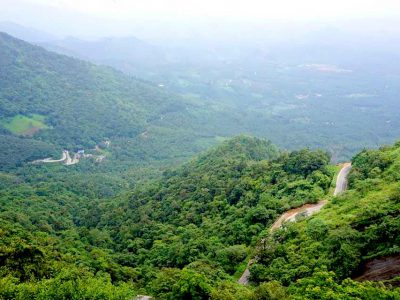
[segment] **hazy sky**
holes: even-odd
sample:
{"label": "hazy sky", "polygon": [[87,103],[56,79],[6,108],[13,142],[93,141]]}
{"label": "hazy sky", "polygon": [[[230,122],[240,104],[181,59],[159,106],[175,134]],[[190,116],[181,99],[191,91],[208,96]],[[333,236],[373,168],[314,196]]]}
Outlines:
{"label": "hazy sky", "polygon": [[353,19],[378,18],[400,18],[400,0],[249,0],[112,0],[0,0],[0,20],[12,21],[55,33],[68,34],[74,33],[79,30],[82,35],[96,35],[118,33],[122,34],[130,32],[127,24],[138,27],[144,21],[147,25],[152,22],[183,22],[187,24],[207,20],[229,22],[251,21],[256,22],[293,22],[308,21],[312,22],[325,21],[329,22]]}
{"label": "hazy sky", "polygon": [[332,1],[322,0],[219,0],[11,0],[5,0],[7,5],[16,7],[28,3],[55,7],[67,10],[104,17],[118,18],[151,17],[156,16],[185,18],[200,17],[218,17],[230,19],[269,19],[288,20],[293,19],[308,20],[313,19],[352,18],[356,17],[400,15],[400,0],[336,0]]}

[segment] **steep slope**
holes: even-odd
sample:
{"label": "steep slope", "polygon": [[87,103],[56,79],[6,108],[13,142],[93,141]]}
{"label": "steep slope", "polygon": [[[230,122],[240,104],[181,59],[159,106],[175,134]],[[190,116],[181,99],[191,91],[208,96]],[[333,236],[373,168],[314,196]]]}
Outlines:
{"label": "steep slope", "polygon": [[[147,83],[134,79],[112,69],[94,65],[90,63],[49,52],[39,47],[34,46],[0,32],[0,131],[2,142],[7,139],[6,135],[14,136],[13,146],[16,150],[15,154],[19,162],[38,158],[37,155],[26,155],[22,148],[28,143],[35,149],[36,144],[32,139],[47,143],[47,151],[42,147],[41,155],[54,154],[54,150],[64,148],[75,151],[80,148],[91,148],[105,140],[111,140],[111,150],[119,160],[132,160],[161,159],[187,155],[201,148],[199,141],[207,130],[199,135],[196,129],[198,124],[191,115],[194,109],[192,105],[184,102],[180,97]],[[193,136],[193,140],[188,140],[188,136]]]}
{"label": "steep slope", "polygon": [[49,181],[34,183],[18,182],[18,176],[3,176],[5,182],[0,193],[0,262],[0,294],[15,298],[18,293],[34,300],[40,292],[51,299],[64,293],[83,293],[91,296],[96,287],[109,296],[115,293],[114,298],[128,299],[133,291],[155,295],[162,299],[184,299],[190,297],[202,299],[222,299],[221,294],[241,293],[241,299],[250,299],[254,289],[237,285],[232,277],[240,264],[244,264],[249,250],[248,246],[258,240],[261,232],[270,226],[279,214],[289,208],[301,205],[305,202],[315,202],[327,193],[333,175],[328,164],[329,158],[324,152],[304,150],[290,153],[280,153],[270,142],[249,137],[241,136],[228,141],[178,168],[165,171],[162,178],[148,183],[125,195],[116,197],[111,200],[88,197],[84,191],[80,195],[60,181],[57,185]]}
{"label": "steep slope", "polygon": [[399,296],[399,290],[385,290],[382,284],[358,283],[345,278],[354,278],[359,281],[372,280],[383,280],[388,287],[399,285],[400,270],[396,264],[400,254],[400,221],[399,214],[400,184],[400,142],[391,147],[383,147],[378,150],[364,150],[352,159],[353,168],[349,177],[349,191],[341,196],[334,198],[318,215],[294,224],[288,224],[282,229],[270,235],[259,253],[260,261],[251,268],[252,279],[257,282],[276,280],[289,287],[295,299],[325,299],[324,295],[330,294],[336,297],[331,299],[391,299]]}
{"label": "steep slope", "polygon": [[[269,143],[254,138],[238,137],[227,142],[177,169],[165,172],[163,178],[144,188],[138,189],[127,199],[113,202],[104,212],[98,221],[85,223],[90,227],[108,227],[115,238],[116,248],[126,259],[126,263],[134,265],[143,264],[157,270],[156,278],[147,277],[147,290],[163,299],[184,298],[192,292],[179,292],[175,280],[185,284],[187,273],[197,278],[193,284],[197,285],[204,280],[204,286],[199,288],[200,299],[207,299],[215,288],[215,299],[221,299],[217,287],[225,281],[231,282],[229,275],[233,276],[247,256],[249,250],[247,246],[256,241],[259,233],[272,223],[279,214],[289,208],[298,206],[306,202],[315,202],[327,192],[333,175],[327,167],[329,159],[325,153],[319,151],[313,152],[307,150],[277,155],[276,149]],[[233,286],[234,290],[242,288]],[[127,214],[121,215],[121,210]]]}
{"label": "steep slope", "polygon": [[110,136],[135,136],[143,130],[145,121],[155,118],[165,111],[170,110],[173,104],[182,104],[175,99],[171,99],[169,95],[151,86],[130,78],[110,69],[98,67],[88,63],[51,53],[3,34],[0,37],[0,53],[2,70],[1,77],[1,94],[0,111],[5,117],[10,117],[20,114],[29,114],[36,113],[46,116],[48,124],[54,128],[46,132],[43,137],[63,145],[73,144],[78,145],[97,141]]}
{"label": "steep slope", "polygon": [[[89,197],[82,191],[81,196],[60,182],[57,186],[51,182],[28,183],[20,181],[17,175],[0,174],[1,183],[0,198],[0,297],[8,299],[62,299],[79,295],[80,299],[92,299],[96,296],[108,299],[131,299],[134,294],[149,294],[165,299],[397,299],[400,291],[392,287],[398,283],[396,269],[392,265],[388,273],[388,263],[399,261],[399,204],[400,144],[371,151],[363,151],[354,158],[349,192],[333,199],[319,214],[287,225],[268,236],[268,229],[281,213],[291,208],[326,197],[333,175],[333,167],[328,165],[328,157],[324,152],[304,150],[279,154],[270,142],[246,137],[237,137],[177,168],[166,171],[161,179],[150,182],[130,193],[110,200]],[[251,275],[257,286],[242,286],[236,283],[237,276],[245,265],[250,249],[265,234],[263,246],[258,254],[259,261],[251,267]],[[351,276],[360,281],[371,277],[371,270],[376,275],[379,271],[386,285],[344,279]]]}

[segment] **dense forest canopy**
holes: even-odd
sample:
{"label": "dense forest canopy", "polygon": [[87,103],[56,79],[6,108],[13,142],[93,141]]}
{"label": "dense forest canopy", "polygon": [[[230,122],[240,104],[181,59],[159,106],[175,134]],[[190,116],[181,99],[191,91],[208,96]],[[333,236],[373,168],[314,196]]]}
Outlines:
{"label": "dense forest canopy", "polygon": [[[282,212],[291,207],[301,205],[305,201],[314,202],[327,193],[333,175],[328,166],[329,157],[325,153],[306,150],[292,153],[280,153],[270,142],[246,137],[238,137],[176,169],[166,171],[162,178],[139,187],[133,192],[110,200],[81,196],[63,187],[62,182],[56,189],[52,181],[33,183],[18,183],[16,176],[8,178],[1,192],[2,206],[2,274],[7,285],[14,281],[7,293],[42,293],[43,286],[57,284],[61,278],[57,277],[48,281],[50,274],[66,274],[66,280],[76,280],[83,283],[95,273],[99,284],[108,284],[110,289],[116,286],[123,291],[127,287],[122,282],[131,282],[133,290],[144,290],[167,298],[183,291],[163,290],[170,273],[185,284],[185,276],[197,276],[200,281],[205,280],[206,292],[210,294],[216,283],[231,282],[238,264],[245,262],[250,250],[249,246],[255,243],[259,234]],[[298,173],[292,162],[300,157],[304,158]],[[20,253],[27,256],[18,263],[14,260]],[[86,272],[78,276],[73,270],[81,268]]]}
{"label": "dense forest canopy", "polygon": [[[265,245],[259,252],[260,261],[251,268],[254,282],[277,281],[285,286],[289,286],[296,299],[325,299],[341,299],[353,297],[359,299],[397,299],[399,291],[384,290],[384,285],[360,284],[347,278],[359,280],[365,276],[370,279],[384,281],[386,286],[399,286],[399,277],[392,279],[400,272],[397,261],[400,254],[400,220],[399,216],[400,202],[399,168],[400,164],[400,142],[391,147],[383,147],[378,150],[365,150],[356,155],[352,161],[353,169],[349,177],[350,191],[339,197],[332,200],[322,212],[314,217],[299,221],[295,224],[290,224],[268,236]],[[328,298],[328,294],[334,295],[334,298]],[[377,264],[370,268],[371,262]],[[319,289],[311,288],[319,285]]]}
{"label": "dense forest canopy", "polygon": [[[269,235],[269,227],[279,215],[290,208],[328,198],[336,168],[329,165],[329,157],[325,152],[305,150],[290,152],[280,152],[270,142],[242,136],[230,140],[179,167],[166,170],[161,178],[149,181],[131,191],[112,198],[101,198],[71,190],[61,182],[48,181],[34,182],[21,182],[16,175],[2,175],[0,224],[1,228],[1,271],[0,294],[5,298],[20,299],[31,298],[60,299],[82,295],[80,299],[128,299],[136,294],[151,294],[161,299],[266,299],[302,298],[305,292],[312,299],[321,299],[328,291],[338,299],[353,296],[362,299],[373,299],[374,294],[387,299],[400,295],[398,290],[370,283],[358,283],[349,279],[367,260],[398,254],[397,211],[399,145],[360,153],[353,160],[354,169],[350,177],[350,191],[341,197],[333,199],[320,214],[285,226]],[[235,282],[254,253],[252,249],[258,249],[260,260],[251,267],[251,278],[255,285],[243,286]],[[261,251],[257,244],[265,235],[268,246]],[[308,291],[310,285],[321,289]]]}

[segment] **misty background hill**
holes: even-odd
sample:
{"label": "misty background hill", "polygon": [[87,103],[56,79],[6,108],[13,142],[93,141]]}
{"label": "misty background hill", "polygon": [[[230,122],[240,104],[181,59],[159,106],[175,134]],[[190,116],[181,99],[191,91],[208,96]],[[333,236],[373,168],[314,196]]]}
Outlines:
{"label": "misty background hill", "polygon": [[43,45],[49,49],[62,52],[65,48],[78,57],[114,67],[124,72],[147,80],[180,94],[186,98],[227,113],[237,121],[237,132],[246,132],[271,139],[284,148],[293,148],[305,146],[322,147],[333,153],[334,159],[345,159],[363,147],[389,143],[400,133],[395,112],[399,110],[398,97],[400,78],[400,39],[397,30],[372,28],[369,33],[360,33],[360,27],[347,29],[339,25],[305,25],[295,29],[260,27],[244,27],[236,36],[222,33],[215,36],[195,35],[189,39],[177,37],[171,40],[153,39],[150,43],[133,37],[119,38],[106,38],[95,41],[77,42],[68,38]]}

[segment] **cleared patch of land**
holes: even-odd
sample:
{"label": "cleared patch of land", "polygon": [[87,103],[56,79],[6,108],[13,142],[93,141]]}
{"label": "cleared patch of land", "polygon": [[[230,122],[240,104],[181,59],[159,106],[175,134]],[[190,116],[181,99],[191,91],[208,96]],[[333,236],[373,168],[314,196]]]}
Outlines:
{"label": "cleared patch of land", "polygon": [[10,119],[1,121],[1,125],[12,133],[17,135],[32,136],[37,132],[42,129],[49,128],[44,124],[45,116],[37,114],[33,114],[28,116],[22,115],[19,114]]}

